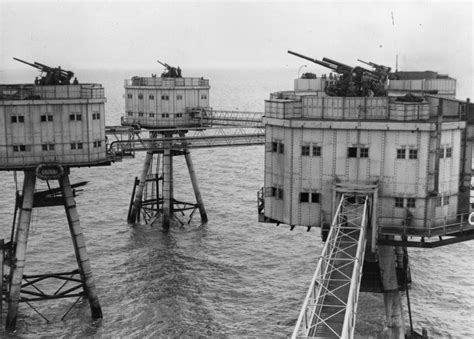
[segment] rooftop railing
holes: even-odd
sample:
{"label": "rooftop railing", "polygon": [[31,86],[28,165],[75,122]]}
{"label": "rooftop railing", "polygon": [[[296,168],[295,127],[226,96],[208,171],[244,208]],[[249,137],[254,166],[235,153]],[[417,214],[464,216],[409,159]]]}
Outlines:
{"label": "rooftop railing", "polygon": [[101,84],[93,84],[66,85],[52,85],[48,86],[42,85],[18,84],[6,85],[0,85],[0,100],[48,100],[71,99],[96,99],[105,98],[104,89]]}

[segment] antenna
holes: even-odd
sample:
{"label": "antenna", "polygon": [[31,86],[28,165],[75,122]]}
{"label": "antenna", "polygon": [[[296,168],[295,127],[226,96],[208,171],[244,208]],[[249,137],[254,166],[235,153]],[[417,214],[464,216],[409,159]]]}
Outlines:
{"label": "antenna", "polygon": [[396,72],[398,72],[398,54],[396,54]]}

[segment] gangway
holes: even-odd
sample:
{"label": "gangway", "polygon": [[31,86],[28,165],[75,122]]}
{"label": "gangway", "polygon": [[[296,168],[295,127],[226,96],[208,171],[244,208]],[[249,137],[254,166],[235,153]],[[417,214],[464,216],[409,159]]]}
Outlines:
{"label": "gangway", "polygon": [[343,193],[338,204],[326,243],[323,250],[292,336],[292,338],[318,337],[331,338],[352,338],[354,334],[356,312],[365,251],[367,227],[371,202],[369,194]]}
{"label": "gangway", "polygon": [[264,113],[260,112],[239,111],[235,111],[217,110],[209,109],[205,111],[203,121],[204,123],[211,126],[217,126],[221,125],[226,126],[253,127],[264,127],[262,119]]}

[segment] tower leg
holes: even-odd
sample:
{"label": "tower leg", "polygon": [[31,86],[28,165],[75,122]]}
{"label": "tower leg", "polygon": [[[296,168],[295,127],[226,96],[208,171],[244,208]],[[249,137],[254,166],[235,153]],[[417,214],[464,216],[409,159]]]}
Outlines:
{"label": "tower leg", "polygon": [[92,271],[86,249],[85,242],[80,223],[75,201],[69,179],[68,174],[64,174],[58,181],[62,191],[64,201],[64,205],[75,252],[76,258],[80,272],[81,278],[83,282],[84,289],[90,304],[92,318],[95,319],[102,318],[102,313],[92,275]]}
{"label": "tower leg", "polygon": [[201,221],[203,222],[207,222],[208,220],[202,197],[200,191],[197,179],[192,160],[191,155],[188,149],[184,149],[184,154],[189,173],[193,188],[196,200],[199,210],[201,217]]}
{"label": "tower leg", "polygon": [[385,330],[386,335],[385,338],[392,339],[401,339],[405,338],[405,330],[402,305],[399,291],[398,290],[398,285],[395,262],[394,250],[394,246],[378,246],[379,257],[379,261],[382,280],[382,284],[386,316],[387,327]]}
{"label": "tower leg", "polygon": [[139,181],[139,185],[136,191],[130,214],[128,218],[128,223],[134,223],[137,219],[137,215],[140,211],[141,207],[144,188],[146,184],[146,179],[153,156],[153,152],[149,150],[146,154],[144,165],[141,173]]}
{"label": "tower leg", "polygon": [[34,191],[36,179],[35,171],[24,171],[23,198],[15,240],[16,248],[14,252],[14,258],[11,258],[12,262],[10,277],[11,275],[11,283],[9,295],[8,312],[6,322],[6,330],[11,331],[16,330],[16,326],[21,287],[23,276],[23,272],[25,264],[25,258],[32,210],[34,199]]}
{"label": "tower leg", "polygon": [[162,223],[164,228],[167,229],[170,227],[170,221],[173,214],[173,166],[172,151],[168,148],[164,150],[163,159],[163,188],[162,192],[163,196],[163,210]]}

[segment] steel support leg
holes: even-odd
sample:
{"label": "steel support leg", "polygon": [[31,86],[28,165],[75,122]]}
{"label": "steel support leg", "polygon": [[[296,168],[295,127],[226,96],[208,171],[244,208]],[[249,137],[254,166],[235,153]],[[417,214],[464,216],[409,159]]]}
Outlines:
{"label": "steel support leg", "polygon": [[398,290],[398,285],[395,262],[394,247],[392,246],[379,246],[378,248],[380,269],[381,273],[385,308],[386,314],[386,320],[387,326],[385,330],[386,335],[385,338],[392,339],[405,339],[405,330],[402,305],[399,291]]}
{"label": "steel support leg", "polygon": [[15,240],[16,248],[12,261],[10,274],[11,282],[9,295],[8,310],[6,322],[6,328],[8,331],[12,331],[16,329],[16,325],[20,298],[20,294],[23,275],[29,230],[34,199],[34,191],[36,179],[35,171],[24,171],[23,198]]}
{"label": "steel support leg", "polygon": [[203,223],[208,221],[207,214],[205,209],[204,204],[200,191],[198,183],[192,160],[191,155],[188,149],[185,149],[184,152],[185,158],[189,173],[194,192],[196,200],[199,210],[201,216],[201,220]]}
{"label": "steel support leg", "polygon": [[172,151],[168,148],[164,150],[163,159],[163,214],[162,220],[163,228],[168,229],[170,226],[170,221],[173,214],[173,166]]}
{"label": "steel support leg", "polygon": [[149,170],[150,164],[153,158],[153,152],[149,150],[146,154],[144,165],[140,176],[138,188],[135,193],[135,197],[132,206],[130,214],[128,220],[129,223],[134,223],[137,219],[137,215],[140,211],[141,207],[144,188],[146,184],[146,178]]}
{"label": "steel support leg", "polygon": [[78,266],[86,295],[89,300],[92,318],[95,319],[102,318],[102,313],[101,308],[93,279],[92,272],[89,259],[87,254],[85,242],[80,223],[75,201],[69,179],[68,174],[65,174],[58,180],[62,191],[64,201],[64,205],[71,235]]}

